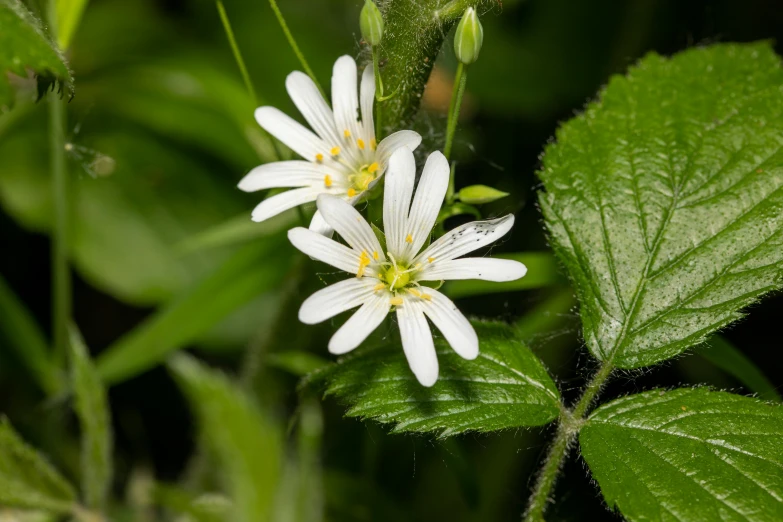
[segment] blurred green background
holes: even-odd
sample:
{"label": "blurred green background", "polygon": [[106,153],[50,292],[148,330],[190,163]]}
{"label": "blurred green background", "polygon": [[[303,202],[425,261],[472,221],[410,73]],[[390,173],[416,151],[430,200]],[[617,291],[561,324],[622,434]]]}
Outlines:
{"label": "blurred green background", "polygon": [[[153,481],[180,484],[195,495],[219,489],[188,404],[172,375],[159,363],[169,351],[181,347],[235,376],[288,433],[279,457],[287,464],[282,480],[297,484],[275,520],[383,521],[388,520],[515,521],[524,509],[536,464],[544,451],[550,428],[463,437],[444,442],[425,437],[387,435],[384,427],[341,418],[345,408],[331,400],[320,401],[297,394],[298,374],[318,361],[302,357],[302,351],[328,360],[326,341],[340,319],[315,327],[298,324],[295,312],[304,297],[335,277],[293,251],[284,231],[298,220],[293,211],[262,225],[250,223],[248,215],[260,196],[236,190],[236,182],[253,167],[272,158],[275,150],[253,120],[253,103],[242,83],[213,2],[206,0],[92,0],[67,57],[75,74],[76,96],[68,105],[68,166],[74,193],[71,234],[74,271],[74,317],[111,388],[109,395],[116,441],[114,492],[117,519],[155,520],[159,513],[142,491]],[[471,67],[462,119],[456,139],[457,187],[483,182],[512,194],[484,208],[485,216],[517,213],[517,226],[496,252],[535,252],[549,249],[535,202],[537,157],[557,126],[580,109],[614,73],[620,73],[648,50],[668,54],[696,45],[721,41],[783,40],[783,3],[773,0],[631,0],[627,1],[505,0],[482,16],[486,36],[479,61]],[[48,335],[50,321],[50,230],[52,213],[45,103],[33,104],[32,85],[22,85],[16,108],[0,117],[0,275]],[[574,368],[592,365],[579,339],[578,318],[566,282],[542,289],[466,297],[458,302],[465,313],[516,322],[538,356],[545,361],[568,400],[586,376]],[[0,411],[69,477],[78,476],[77,423],[61,399],[46,397],[0,330]],[[297,114],[284,89],[285,75],[299,66],[266,2],[226,1],[225,5],[261,102]],[[358,14],[362,3],[355,0],[286,0],[279,5],[321,84],[328,85],[333,61],[342,54],[359,55]],[[777,326],[783,297],[770,298],[725,334],[780,387],[783,358]],[[608,397],[659,385],[703,382],[744,391],[738,382],[693,353],[663,366],[615,380],[605,392]],[[420,152],[441,148],[455,62],[447,40],[427,89],[414,127],[425,137]],[[581,460],[572,459],[556,489],[559,502],[548,514],[552,520],[609,520]],[[123,346],[133,359],[117,358]]]}

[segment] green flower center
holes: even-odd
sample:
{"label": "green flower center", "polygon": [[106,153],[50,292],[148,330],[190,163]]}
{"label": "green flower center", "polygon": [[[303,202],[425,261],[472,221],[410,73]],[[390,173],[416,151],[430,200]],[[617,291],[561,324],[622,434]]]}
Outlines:
{"label": "green flower center", "polygon": [[392,265],[383,271],[382,276],[383,281],[387,283],[391,291],[402,289],[410,283],[410,272],[408,272],[406,267],[396,265]]}

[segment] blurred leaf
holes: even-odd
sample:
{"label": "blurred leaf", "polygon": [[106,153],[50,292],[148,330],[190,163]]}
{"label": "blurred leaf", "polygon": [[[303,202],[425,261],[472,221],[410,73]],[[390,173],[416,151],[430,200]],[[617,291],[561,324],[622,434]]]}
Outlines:
{"label": "blurred leaf", "polygon": [[51,360],[47,340],[31,314],[0,275],[0,335],[13,350],[15,354],[30,372],[36,382],[47,395],[51,395],[59,391],[62,383],[59,370]]}
{"label": "blurred leaf", "polygon": [[440,211],[437,218],[436,223],[441,223],[450,218],[460,215],[471,215],[477,219],[481,219],[481,212],[474,206],[459,202],[444,205]]}
{"label": "blurred leaf", "polygon": [[697,389],[655,390],[618,399],[600,407],[589,417],[579,436],[581,451],[610,508],[618,509],[628,521],[671,520],[741,520],[764,521],[783,520],[783,408],[754,399],[697,387]]}
{"label": "blurred leaf", "polygon": [[222,247],[264,237],[293,228],[299,222],[296,210],[292,209],[271,218],[261,223],[254,222],[249,218],[250,210],[243,213],[222,223],[216,225],[185,239],[178,244],[177,248],[184,254],[212,248]]}
{"label": "blurred leaf", "polygon": [[282,439],[280,430],[265,417],[242,391],[238,389],[221,373],[208,369],[189,356],[179,354],[171,358],[169,366],[189,400],[207,440],[218,456],[220,466],[230,486],[235,510],[231,520],[239,522],[260,522],[270,519],[270,512],[280,473],[280,460],[282,453]]}
{"label": "blurred leaf", "polygon": [[57,36],[59,47],[61,49],[67,50],[78,27],[85,9],[90,0],[56,0]]}
{"label": "blurred leaf", "polygon": [[310,352],[294,351],[289,350],[270,354],[268,356],[267,364],[272,367],[275,367],[286,371],[298,377],[302,377],[331,363],[327,360]]}
{"label": "blurred leaf", "polygon": [[508,253],[498,254],[494,257],[501,259],[512,259],[523,263],[527,268],[527,275],[515,281],[501,283],[478,280],[461,280],[447,281],[442,290],[453,299],[478,295],[482,295],[540,288],[566,283],[558,271],[557,261],[550,252],[526,252],[524,253]]}
{"label": "blurred leaf", "polygon": [[44,32],[41,23],[20,0],[0,0],[0,64],[0,109],[10,107],[13,103],[14,97],[7,72],[22,77],[27,77],[27,67],[37,74],[40,94],[50,88],[54,89],[56,84],[59,92],[67,91],[68,97],[73,95],[73,79],[63,56]]}
{"label": "blurred leaf", "polygon": [[572,277],[580,302],[585,342],[594,356],[623,368],[638,368],[671,358],[705,339],[711,333],[743,316],[740,310],[783,284],[783,96],[783,67],[768,43],[720,45],[688,50],[667,59],[651,53],[625,76],[614,77],[596,102],[557,131],[557,142],[547,146],[539,174],[546,188],[539,198],[554,248]]}
{"label": "blurred leaf", "polygon": [[759,398],[770,401],[782,401],[779,393],[759,368],[739,350],[723,337],[719,335],[713,335],[707,342],[696,348],[694,352],[737,379],[749,390],[758,394]]}
{"label": "blurred leaf", "polygon": [[544,301],[514,323],[517,336],[527,344],[531,344],[538,335],[549,331],[561,325],[567,317],[573,320],[577,317],[575,313],[568,314],[575,307],[576,303],[573,290],[569,288],[564,288],[556,291]]}
{"label": "blurred leaf", "polygon": [[293,251],[286,239],[278,236],[261,243],[247,245],[233,256],[212,274],[197,284],[181,297],[165,307],[113,344],[97,359],[98,372],[106,383],[114,383],[127,379],[160,363],[173,351],[181,348],[194,340],[228,315],[259,295],[275,287],[290,261]]}
{"label": "blurred leaf", "polygon": [[388,491],[376,485],[364,475],[353,475],[338,469],[329,469],[325,474],[326,497],[329,520],[344,522],[397,522],[410,519],[410,514],[400,502],[390,497]]}
{"label": "blurred leaf", "polygon": [[457,196],[462,202],[472,205],[477,205],[489,203],[510,195],[507,193],[485,185],[472,185],[461,189],[458,191]]}
{"label": "blurred leaf", "polygon": [[196,522],[224,522],[231,511],[232,505],[230,500],[218,494],[210,494],[196,495],[175,485],[157,483],[154,487],[153,494],[156,504],[176,513],[189,516]]}
{"label": "blurred leaf", "polygon": [[71,365],[71,376],[74,398],[74,408],[79,419],[81,430],[81,458],[82,490],[86,506],[104,513],[111,486],[113,470],[112,458],[113,438],[108,400],[103,384],[90,358],[89,353],[77,328],[72,324],[70,329]]}
{"label": "blurred leaf", "polygon": [[333,395],[350,406],[347,415],[395,424],[391,432],[434,432],[442,438],[470,431],[488,432],[512,427],[544,425],[559,415],[559,394],[545,368],[525,345],[516,340],[510,327],[501,323],[472,321],[480,342],[480,352],[477,360],[467,361],[455,353],[444,339],[438,338],[435,343],[440,367],[440,377],[432,388],[422,387],[411,372],[401,347],[396,343],[375,348],[367,348],[342,358],[338,362],[312,375],[307,382],[326,382],[326,395]]}
{"label": "blurred leaf", "polygon": [[0,422],[0,506],[46,510],[66,514],[71,512],[74,508],[76,496],[73,488],[50,464],[45,457],[24,442],[14,430],[4,417]]}

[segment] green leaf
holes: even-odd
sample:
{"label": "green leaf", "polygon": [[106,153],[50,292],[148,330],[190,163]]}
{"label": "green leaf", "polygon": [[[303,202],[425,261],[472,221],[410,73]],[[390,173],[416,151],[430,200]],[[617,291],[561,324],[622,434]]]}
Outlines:
{"label": "green leaf", "polygon": [[515,281],[501,283],[476,280],[457,280],[447,282],[444,286],[444,292],[452,298],[460,298],[464,297],[516,291],[539,288],[560,284],[565,282],[559,273],[557,263],[553,255],[547,252],[527,252],[520,253],[499,254],[493,257],[504,259],[511,259],[523,263],[527,268],[527,274],[522,278]]}
{"label": "green leaf", "polygon": [[269,354],[267,364],[272,367],[278,368],[286,371],[298,377],[302,377],[323,367],[330,363],[320,356],[308,352],[293,350],[284,351]]}
{"label": "green leaf", "polygon": [[62,383],[59,370],[50,357],[48,342],[30,312],[7,284],[4,279],[0,276],[0,336],[3,340],[5,345],[12,348],[19,360],[24,364],[43,391],[50,395],[59,391]]}
{"label": "green leaf", "polygon": [[706,343],[696,348],[694,352],[737,379],[749,390],[758,394],[761,399],[781,402],[781,396],[769,380],[757,366],[739,350],[723,337],[716,335],[710,338]]}
{"label": "green leaf", "polygon": [[445,340],[437,338],[435,343],[440,367],[440,377],[434,387],[426,388],[419,384],[409,368],[399,343],[363,349],[344,358],[309,378],[326,381],[326,394],[335,396],[350,406],[347,416],[373,419],[383,423],[394,423],[393,432],[435,432],[442,438],[470,431],[486,432],[515,427],[544,425],[559,415],[559,397],[557,389],[544,367],[526,346],[515,339],[509,326],[501,323],[472,321],[480,342],[480,353],[475,361],[466,361],[454,352]]}
{"label": "green leaf", "polygon": [[280,457],[282,453],[282,442],[281,431],[264,416],[245,394],[231,384],[225,376],[218,372],[206,368],[189,356],[179,354],[171,358],[169,366],[182,387],[198,417],[206,439],[217,456],[221,470],[230,485],[235,512],[230,519],[240,522],[261,522],[268,520],[280,473]]}
{"label": "green leaf", "polygon": [[783,283],[783,76],[780,61],[767,43],[694,48],[668,59],[651,53],[625,76],[614,77],[596,102],[589,104],[584,113],[557,130],[557,142],[547,146],[540,175],[546,190],[539,198],[554,247],[572,277],[580,301],[585,342],[594,356],[623,368],[643,367],[670,358],[703,341],[710,333],[742,317],[741,310]]}
{"label": "green leaf", "polygon": [[81,430],[81,457],[82,489],[86,506],[104,512],[112,480],[113,468],[112,459],[113,437],[107,395],[102,382],[89,356],[89,352],[77,328],[72,325],[70,329],[71,364],[71,376],[74,399],[74,408],[79,419]]}
{"label": "green leaf", "polygon": [[57,28],[57,39],[60,48],[67,50],[77,29],[89,0],[56,0]]}
{"label": "green leaf", "polygon": [[455,203],[445,205],[439,212],[436,223],[441,223],[450,218],[460,215],[471,215],[477,219],[481,219],[481,212],[475,207],[465,203],[457,202]]}
{"label": "green leaf", "polygon": [[70,98],[73,94],[73,80],[69,69],[61,53],[52,43],[44,32],[40,21],[18,0],[0,0],[0,63],[0,109],[10,107],[13,103],[14,97],[9,79],[6,73],[12,73],[18,76],[27,77],[27,67],[38,75],[39,83],[39,93],[57,85],[60,92],[67,91]]}
{"label": "green leaf", "polygon": [[196,522],[220,522],[226,520],[231,511],[231,501],[220,494],[206,494],[199,496],[177,486],[157,482],[151,492],[156,504],[176,513],[189,516]]}
{"label": "green leaf", "polygon": [[783,520],[783,407],[758,400],[703,388],[666,391],[656,390],[615,400],[599,408],[590,416],[579,437],[582,453],[609,506],[618,509],[629,521],[681,520],[696,521],[764,521]]}
{"label": "green leaf", "polygon": [[211,275],[196,285],[181,297],[163,308],[139,326],[120,339],[102,353],[97,362],[98,371],[104,381],[112,384],[127,379],[160,363],[172,352],[192,342],[224,318],[259,295],[276,287],[285,268],[289,265],[293,250],[283,237],[275,237],[262,243],[247,245],[233,256]]}
{"label": "green leaf", "polygon": [[4,417],[0,421],[0,506],[46,510],[66,514],[73,510],[76,495],[73,488],[51,465],[46,458],[24,442]]}
{"label": "green leaf", "polygon": [[509,193],[503,192],[494,188],[484,185],[472,185],[459,190],[457,196],[462,202],[473,205],[477,205],[489,203],[510,195]]}

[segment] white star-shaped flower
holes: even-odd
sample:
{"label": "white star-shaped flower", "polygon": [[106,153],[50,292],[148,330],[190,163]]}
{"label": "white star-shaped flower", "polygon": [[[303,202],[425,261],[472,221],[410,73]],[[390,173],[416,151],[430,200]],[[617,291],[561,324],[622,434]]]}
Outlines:
{"label": "white star-shaped flower", "polygon": [[[286,79],[286,88],[293,102],[315,132],[309,130],[276,108],[268,106],[259,107],[255,112],[256,119],[262,127],[304,159],[265,164],[251,170],[239,183],[239,189],[249,192],[273,188],[293,188],[266,199],[253,209],[252,220],[260,222],[291,208],[314,201],[322,194],[332,194],[354,205],[374,186],[384,173],[392,153],[402,145],[414,150],[421,141],[421,136],[414,131],[406,130],[395,132],[377,144],[373,120],[373,107],[375,96],[375,82],[372,67],[367,67],[362,76],[360,97],[357,91],[357,65],[351,56],[342,56],[335,62],[332,78],[332,109],[327,103],[310,77],[299,71],[292,72]],[[309,228],[323,234],[330,234],[331,230],[317,211]]]}
{"label": "white star-shaped flower", "polygon": [[521,263],[511,260],[460,257],[499,239],[511,229],[514,219],[513,214],[494,220],[472,222],[453,229],[425,248],[446,193],[449,181],[449,165],[442,153],[434,152],[428,157],[414,198],[415,163],[412,151],[404,146],[392,155],[386,176],[383,212],[386,246],[385,251],[368,223],[357,210],[340,198],[328,195],[318,196],[317,205],[326,222],[339,234],[348,246],[301,227],[290,230],[288,236],[293,245],[306,254],[356,276],[321,289],[305,300],[299,312],[299,319],[306,324],[319,323],[347,310],[361,306],[332,337],[328,346],[330,352],[339,355],[353,350],[374,331],[392,309],[396,310],[404,351],[412,371],[423,386],[432,386],[438,378],[438,364],[432,336],[425,316],[430,319],[457,353],[469,361],[477,357],[479,348],[477,335],[468,320],[444,294],[420,283],[427,281],[478,279],[493,281],[512,281],[525,275],[526,267]]}

